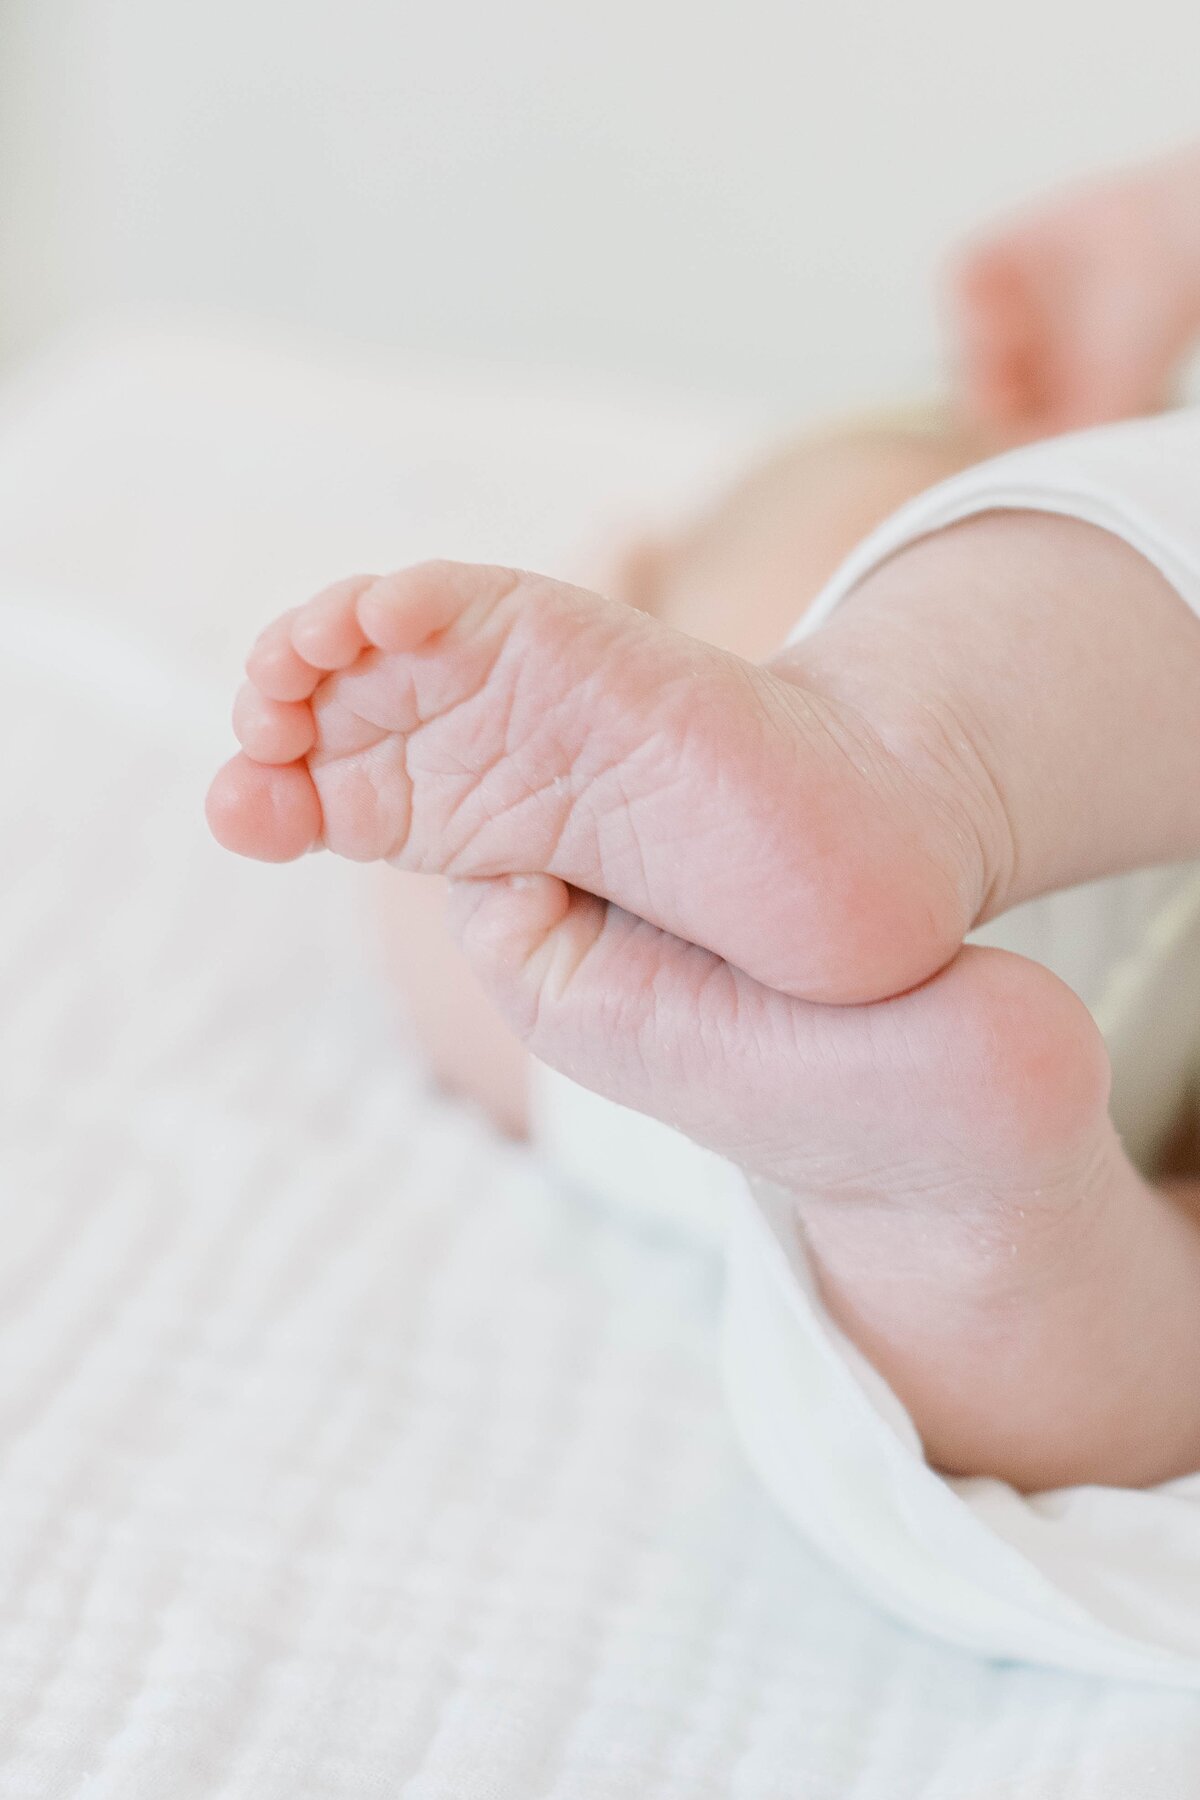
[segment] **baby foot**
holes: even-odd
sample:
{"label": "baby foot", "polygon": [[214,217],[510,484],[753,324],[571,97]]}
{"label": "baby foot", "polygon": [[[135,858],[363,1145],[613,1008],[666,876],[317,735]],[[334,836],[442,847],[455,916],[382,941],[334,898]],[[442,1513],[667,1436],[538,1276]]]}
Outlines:
{"label": "baby foot", "polygon": [[287,860],[321,844],[346,857],[466,878],[548,873],[713,952],[772,987],[818,999],[848,1002],[899,991],[947,963],[978,913],[989,884],[988,804],[964,745],[947,746],[925,693],[912,704],[882,676],[876,705],[849,704],[803,671],[803,661],[762,668],[692,639],[629,607],[536,575],[439,562],[383,578],[347,580],[268,628],[252,652],[234,723],[245,752],[219,774],[208,799],[211,828],[227,848],[268,860]]}
{"label": "baby foot", "polygon": [[451,912],[464,952],[497,1005],[533,1054],[588,1087],[661,1119],[791,1193],[829,1311],[905,1402],[932,1462],[950,1472],[994,1475],[1029,1490],[1088,1480],[1137,1484],[1184,1473],[1200,1460],[1200,1410],[1186,1396],[1200,1369],[1200,1235],[1195,1220],[1148,1189],[1127,1161],[1106,1114],[1109,1068],[1101,1037],[1082,1003],[1046,969],[1004,952],[969,947],[927,984],[894,1000],[836,1009],[778,995],[700,950],[548,877],[458,884]]}
{"label": "baby foot", "polygon": [[1193,151],[1142,170],[1103,179],[1047,203],[967,249],[952,274],[952,297],[963,383],[971,412],[982,422],[1010,438],[1037,437],[1155,411],[1167,404],[1176,367],[1200,321],[1200,157]]}

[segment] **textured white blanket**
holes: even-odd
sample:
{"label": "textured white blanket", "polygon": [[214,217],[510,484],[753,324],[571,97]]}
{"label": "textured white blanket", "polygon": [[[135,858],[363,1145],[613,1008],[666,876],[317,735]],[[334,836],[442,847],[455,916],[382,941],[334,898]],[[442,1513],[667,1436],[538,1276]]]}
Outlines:
{"label": "textured white blanket", "polygon": [[605,1213],[427,1091],[361,946],[346,949],[353,874],[318,858],[283,871],[235,864],[208,845],[198,811],[209,758],[222,747],[220,682],[250,622],[341,567],[448,549],[551,561],[605,495],[620,509],[658,473],[659,493],[716,459],[722,435],[643,417],[638,464],[603,407],[460,398],[425,382],[312,376],[278,359],[162,344],[90,356],[35,385],[0,424],[0,586],[5,592],[0,972],[0,1794],[7,1800],[646,1800],[1192,1800],[1200,1758],[1200,1711],[1193,1697],[988,1664],[891,1626],[793,1538],[744,1470],[721,1409],[716,1369],[716,1260],[686,1239]]}

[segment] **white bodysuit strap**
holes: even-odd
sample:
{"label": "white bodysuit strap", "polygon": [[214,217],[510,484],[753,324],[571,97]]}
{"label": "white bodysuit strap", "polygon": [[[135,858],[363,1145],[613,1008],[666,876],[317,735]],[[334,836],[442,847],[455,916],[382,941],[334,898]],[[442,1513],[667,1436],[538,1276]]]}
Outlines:
{"label": "white bodysuit strap", "polygon": [[817,628],[870,570],[906,544],[964,519],[994,510],[1035,510],[1071,517],[1103,527],[1129,543],[1161,571],[1195,612],[1200,613],[1200,407],[1190,407],[1171,414],[1083,432],[1022,448],[976,466],[920,495],[888,519],[851,554],[828,583],[793,634],[795,640]]}

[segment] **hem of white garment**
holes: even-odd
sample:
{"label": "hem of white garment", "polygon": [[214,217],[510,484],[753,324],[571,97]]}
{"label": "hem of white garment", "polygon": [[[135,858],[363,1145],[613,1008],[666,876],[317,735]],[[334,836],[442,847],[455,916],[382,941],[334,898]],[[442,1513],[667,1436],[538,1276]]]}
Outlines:
{"label": "hem of white garment", "polygon": [[883,1609],[904,1622],[980,1655],[1040,1663],[1075,1673],[1200,1689],[1200,1654],[1194,1657],[1110,1626],[1056,1585],[1030,1558],[977,1513],[972,1503],[986,1494],[1027,1509],[1048,1496],[1023,1497],[1004,1483],[948,1480],[925,1463],[916,1427],[886,1382],[835,1326],[822,1305],[799,1238],[784,1224],[793,1212],[758,1184],[748,1184],[740,1211],[729,1232],[729,1283],[724,1324],[723,1363],[728,1402],[749,1460],[773,1499],[797,1530]]}
{"label": "hem of white garment", "polygon": [[1123,540],[1150,562],[1195,609],[1200,611],[1200,585],[1193,562],[1171,536],[1133,507],[1112,497],[1070,487],[1015,483],[975,484],[972,470],[926,495],[919,496],[898,511],[851,554],[794,629],[788,642],[798,642],[822,625],[845,598],[881,561],[934,533],[993,511],[1028,511],[1073,519],[1096,526]]}

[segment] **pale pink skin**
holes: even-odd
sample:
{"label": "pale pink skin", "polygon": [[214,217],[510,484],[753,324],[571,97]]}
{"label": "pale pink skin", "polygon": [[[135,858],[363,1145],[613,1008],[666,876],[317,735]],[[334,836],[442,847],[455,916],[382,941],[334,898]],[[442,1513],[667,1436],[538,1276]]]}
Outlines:
{"label": "pale pink skin", "polygon": [[1194,698],[1200,690],[1200,629],[1177,595],[1132,550],[1075,521],[1012,513],[960,525],[893,558],[803,648],[756,665],[624,605],[537,575],[447,563],[346,581],[267,628],[251,653],[235,722],[244,751],[215,778],[208,815],[219,841],[238,853],[283,862],[320,845],[353,859],[453,876],[451,923],[476,978],[524,1045],[577,1080],[671,1123],[793,1192],[833,1312],[906,1400],[936,1465],[1039,1487],[1071,1481],[1149,1482],[1200,1464],[1200,1231],[1190,1192],[1156,1193],[1129,1165],[1108,1119],[1104,1045],[1083,1005],[1047,971],[1003,952],[960,948],[970,926],[1028,895],[1134,864],[1200,854],[1200,785],[1194,782]]}
{"label": "pale pink skin", "polygon": [[1193,146],[1137,168],[1090,180],[980,234],[953,262],[949,283],[950,312],[963,399],[975,420],[1004,440],[1016,442],[1155,411],[1170,401],[1178,366],[1200,331],[1200,147]]}
{"label": "pale pink skin", "polygon": [[[919,430],[905,423],[839,426],[783,447],[747,470],[733,485],[669,535],[634,541],[591,574],[595,586],[697,637],[753,661],[767,656],[786,639],[799,616],[854,544],[907,499],[987,454],[989,445],[977,435],[942,421]],[[450,936],[445,920],[444,881],[437,876],[407,883],[400,901],[389,868],[382,864],[373,890],[381,952],[441,1085],[478,1102],[507,1133],[522,1138],[529,1129],[530,1058],[495,1009]]]}

